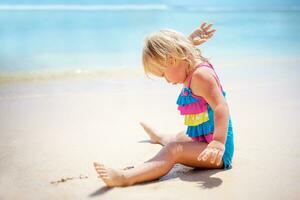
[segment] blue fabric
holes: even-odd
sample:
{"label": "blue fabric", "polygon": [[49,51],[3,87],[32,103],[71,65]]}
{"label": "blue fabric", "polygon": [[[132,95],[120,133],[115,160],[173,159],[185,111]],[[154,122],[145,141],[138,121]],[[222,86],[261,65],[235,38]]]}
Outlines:
{"label": "blue fabric", "polygon": [[[233,168],[232,167],[232,160],[234,153],[234,138],[233,129],[231,125],[228,129],[226,142],[225,146],[225,150],[222,160],[223,158],[224,167],[222,168],[227,169]],[[229,123],[230,124],[232,124],[230,118]]]}
{"label": "blue fabric", "polygon": [[223,96],[226,97],[226,92],[224,91],[222,91]]}
{"label": "blue fabric", "polygon": [[[184,88],[180,94],[178,98],[176,103],[179,105],[184,105],[193,103],[199,101],[199,100],[191,95],[191,90],[188,88]],[[181,93],[187,93],[187,96],[185,96]]]}

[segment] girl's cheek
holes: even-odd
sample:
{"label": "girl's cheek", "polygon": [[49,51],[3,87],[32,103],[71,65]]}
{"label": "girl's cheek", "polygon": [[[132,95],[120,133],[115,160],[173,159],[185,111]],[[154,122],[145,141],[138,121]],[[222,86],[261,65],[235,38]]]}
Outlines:
{"label": "girl's cheek", "polygon": [[168,74],[170,75],[167,77],[170,82],[172,82],[176,81],[176,77],[172,74]]}

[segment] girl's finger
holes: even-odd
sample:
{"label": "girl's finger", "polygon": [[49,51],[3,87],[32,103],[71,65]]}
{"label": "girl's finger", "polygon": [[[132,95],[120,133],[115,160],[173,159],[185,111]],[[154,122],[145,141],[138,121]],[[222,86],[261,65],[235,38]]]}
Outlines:
{"label": "girl's finger", "polygon": [[202,29],[205,27],[206,23],[205,22],[203,23],[202,24],[200,27]]}
{"label": "girl's finger", "polygon": [[203,30],[199,29],[198,29],[193,32],[193,36],[198,36],[203,33]]}
{"label": "girl's finger", "polygon": [[198,161],[199,160],[203,159],[208,152],[208,150],[206,149],[201,153],[200,154],[198,157]]}
{"label": "girl's finger", "polygon": [[222,150],[218,150],[217,158],[216,162],[218,166],[221,161],[223,154],[224,154]]}
{"label": "girl's finger", "polygon": [[208,39],[212,37],[214,33],[213,33],[206,35],[206,39]]}
{"label": "girl's finger", "polygon": [[202,159],[204,155],[206,150],[202,151],[204,152],[201,152],[197,159],[200,160]]}
{"label": "girl's finger", "polygon": [[206,151],[202,158],[203,161],[206,161],[210,156],[211,152],[209,150],[207,151]]}
{"label": "girl's finger", "polygon": [[211,28],[212,24],[210,24],[206,27],[204,28],[202,28],[206,31],[210,30],[208,29]]}
{"label": "girl's finger", "polygon": [[217,161],[216,162],[218,166],[220,165],[222,160],[223,154],[220,150],[217,157]]}
{"label": "girl's finger", "polygon": [[213,150],[211,154],[211,160],[210,158],[211,164],[215,163],[218,153],[218,150]]}
{"label": "girl's finger", "polygon": [[217,30],[214,29],[210,31],[207,31],[207,34],[211,34],[215,32]]}

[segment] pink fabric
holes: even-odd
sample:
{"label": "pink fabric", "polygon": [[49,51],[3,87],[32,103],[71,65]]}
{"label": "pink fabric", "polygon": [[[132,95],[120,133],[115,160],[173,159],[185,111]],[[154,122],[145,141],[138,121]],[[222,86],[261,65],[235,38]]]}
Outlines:
{"label": "pink fabric", "polygon": [[196,102],[195,102],[191,104],[183,105],[178,106],[178,110],[179,110],[181,115],[192,114],[198,114],[206,111],[207,110],[207,106],[206,102],[200,101]]}
{"label": "pink fabric", "polygon": [[195,141],[203,142],[210,143],[213,139],[213,133],[210,133],[210,134],[194,137],[192,137],[192,140]]}
{"label": "pink fabric", "polygon": [[[215,75],[214,78],[216,79],[217,83],[221,90],[222,91],[223,91],[222,84],[221,86],[219,78],[215,71],[213,65],[208,62],[206,62],[206,63],[198,65],[196,68],[204,66],[212,69]],[[190,88],[190,86],[192,77],[193,76],[189,77],[188,84],[188,88]],[[199,96],[193,95],[194,97],[198,97]]]}

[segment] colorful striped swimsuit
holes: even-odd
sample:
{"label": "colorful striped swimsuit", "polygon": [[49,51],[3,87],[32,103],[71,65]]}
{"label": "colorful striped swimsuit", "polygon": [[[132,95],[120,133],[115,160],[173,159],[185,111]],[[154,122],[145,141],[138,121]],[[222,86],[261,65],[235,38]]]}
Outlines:
{"label": "colorful striped swimsuit", "polygon": [[[183,88],[177,100],[178,109],[181,115],[184,115],[185,119],[185,125],[188,125],[187,129],[186,134],[190,137],[195,141],[210,143],[213,139],[214,125],[214,113],[212,109],[208,103],[207,103],[203,97],[197,96],[193,94],[190,88],[191,81],[192,75],[188,78],[188,86]],[[231,117],[229,117],[228,126],[227,137],[225,147],[225,151],[223,156],[224,168],[225,169],[231,168],[232,159],[234,151],[233,132]],[[208,63],[198,65],[195,70],[199,67],[207,67],[211,68],[214,72],[216,80],[218,84],[222,91],[224,98],[226,94],[223,90],[218,77],[212,65]]]}

